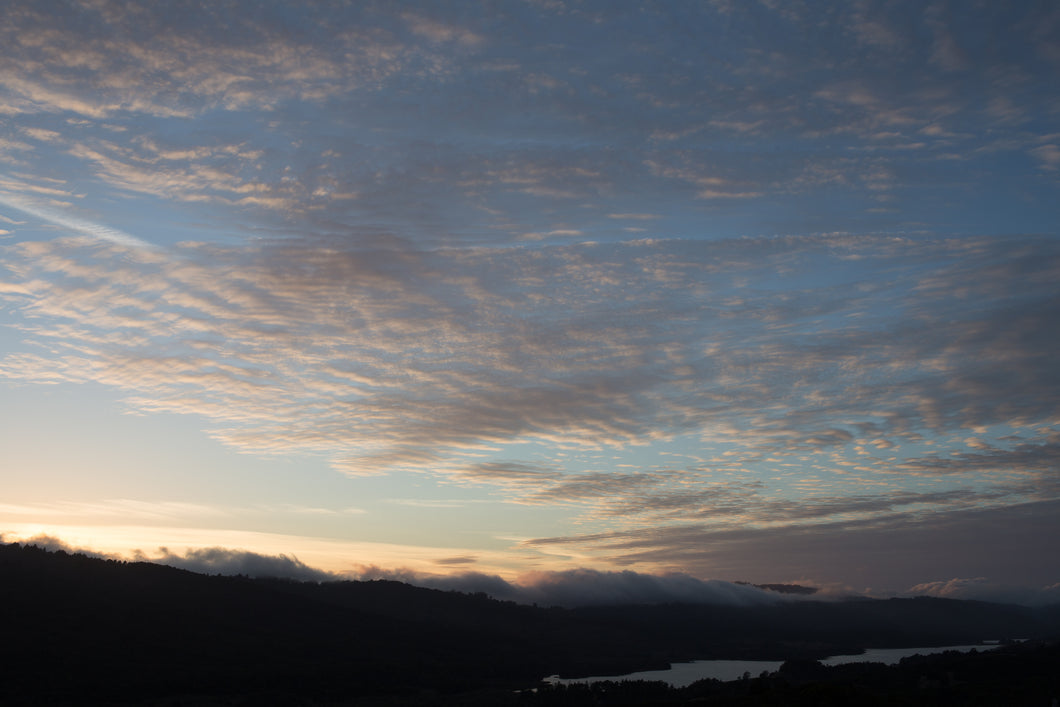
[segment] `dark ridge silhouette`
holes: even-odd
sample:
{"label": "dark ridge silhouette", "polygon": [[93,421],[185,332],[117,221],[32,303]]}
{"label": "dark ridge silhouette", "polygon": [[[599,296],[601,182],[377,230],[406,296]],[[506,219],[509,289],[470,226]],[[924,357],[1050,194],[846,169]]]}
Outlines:
{"label": "dark ridge silhouette", "polygon": [[319,583],[204,575],[151,563],[115,561],[13,544],[0,546],[0,704],[516,704],[518,689],[534,686],[544,675],[602,675],[665,667],[671,661],[712,658],[814,659],[869,647],[946,645],[1009,637],[1048,638],[1060,635],[1060,610],[935,599],[840,602],[802,601],[755,607],[664,605],[570,609],[536,607],[494,600],[486,596],[421,588],[393,581]]}

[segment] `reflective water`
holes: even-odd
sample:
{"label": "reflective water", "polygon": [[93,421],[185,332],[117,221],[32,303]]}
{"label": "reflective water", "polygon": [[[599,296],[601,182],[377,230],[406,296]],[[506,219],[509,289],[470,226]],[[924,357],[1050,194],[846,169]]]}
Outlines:
{"label": "reflective water", "polygon": [[[558,684],[589,683],[607,680],[617,681],[630,680],[664,681],[675,687],[684,687],[696,681],[709,678],[727,681],[740,679],[747,672],[752,677],[757,677],[763,672],[773,672],[779,669],[783,661],[715,660],[704,660],[685,663],[673,663],[669,669],[636,672],[618,676],[597,676],[582,678],[568,679],[551,676],[544,681]],[[856,655],[839,655],[826,658],[821,661],[824,665],[835,665],[858,662],[880,662],[893,665],[903,658],[917,654],[926,655],[952,650],[966,652],[972,649],[983,650],[997,647],[988,645],[963,645],[957,646],[884,649],[867,649],[865,653]]]}
{"label": "reflective water", "polygon": [[837,665],[847,663],[870,662],[880,662],[890,665],[898,663],[902,659],[916,654],[928,655],[950,651],[968,652],[973,649],[980,650],[996,649],[997,645],[960,645],[958,646],[907,648],[883,649],[867,649],[864,654],[832,656],[822,660],[821,663],[827,665]]}

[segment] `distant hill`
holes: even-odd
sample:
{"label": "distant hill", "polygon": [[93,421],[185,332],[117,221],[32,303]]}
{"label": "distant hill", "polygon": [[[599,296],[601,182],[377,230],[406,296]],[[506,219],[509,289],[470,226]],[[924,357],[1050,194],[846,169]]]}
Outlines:
{"label": "distant hill", "polygon": [[493,600],[486,596],[426,589],[389,581],[311,583],[202,575],[156,564],[107,560],[11,544],[0,547],[0,704],[156,703],[162,698],[182,697],[185,704],[328,703],[432,704],[431,699],[460,694],[464,703],[503,704],[517,688],[533,686],[544,675],[618,674],[696,658],[814,658],[871,646],[943,645],[1009,637],[1040,638],[1060,636],[1060,611],[939,599],[833,602],[799,600],[758,607],[671,604],[633,607],[541,608]]}

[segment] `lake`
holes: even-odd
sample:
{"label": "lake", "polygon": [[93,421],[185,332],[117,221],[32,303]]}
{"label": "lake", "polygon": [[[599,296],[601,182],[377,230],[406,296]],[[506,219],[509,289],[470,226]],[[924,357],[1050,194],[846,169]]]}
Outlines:
{"label": "lake", "polygon": [[[773,672],[779,669],[784,661],[722,660],[703,660],[691,662],[671,664],[669,669],[636,672],[617,676],[598,676],[570,679],[551,676],[543,680],[555,684],[590,683],[608,680],[612,681],[631,680],[664,681],[675,687],[684,687],[698,680],[711,679],[727,681],[740,679],[746,671],[753,677],[759,676],[763,671]],[[903,658],[917,654],[925,655],[954,650],[964,652],[974,649],[985,650],[996,648],[996,645],[961,645],[957,646],[886,649],[867,649],[864,654],[831,656],[820,661],[823,665],[835,665],[859,662],[876,662],[895,664]]]}

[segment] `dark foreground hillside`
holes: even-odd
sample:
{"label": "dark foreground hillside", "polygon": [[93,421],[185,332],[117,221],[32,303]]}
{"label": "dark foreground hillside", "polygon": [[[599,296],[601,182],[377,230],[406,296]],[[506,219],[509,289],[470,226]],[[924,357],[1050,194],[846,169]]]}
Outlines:
{"label": "dark foreground hillside", "polygon": [[[14,545],[0,545],[0,704],[148,704],[152,705],[267,704],[531,704],[600,702],[598,695],[559,691],[516,694],[517,689],[535,686],[543,675],[615,674],[664,666],[672,660],[736,657],[809,660],[866,646],[939,645],[1008,637],[1049,639],[1060,635],[1058,611],[930,599],[840,602],[789,601],[756,608],[674,605],[579,609],[537,608],[471,595],[418,588],[395,582],[339,582],[319,584],[202,575],[148,563],[125,563]],[[624,704],[673,703],[693,695],[664,689],[658,696]]]}

